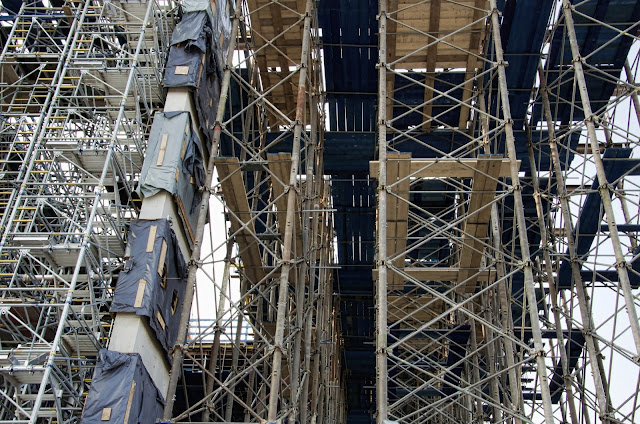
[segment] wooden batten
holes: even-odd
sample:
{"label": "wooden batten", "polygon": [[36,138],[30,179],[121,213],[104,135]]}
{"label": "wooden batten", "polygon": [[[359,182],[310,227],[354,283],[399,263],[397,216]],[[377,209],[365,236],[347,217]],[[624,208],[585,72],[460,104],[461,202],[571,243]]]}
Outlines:
{"label": "wooden batten", "polygon": [[476,274],[481,264],[485,241],[487,237],[491,211],[491,203],[495,196],[498,179],[503,163],[486,157],[480,157],[478,161],[476,170],[473,178],[472,189],[469,200],[462,244],[459,261],[460,271],[457,282],[458,284],[457,291],[474,293],[478,279]]}
{"label": "wooden batten", "polygon": [[437,299],[435,301],[433,296],[428,294],[404,294],[400,296],[394,295],[388,295],[388,322],[396,322],[402,320],[412,324],[429,322],[445,311],[443,300]]}
{"label": "wooden batten", "polygon": [[[390,188],[391,194],[387,195],[387,256],[392,257],[398,255],[392,262],[393,266],[399,268],[404,268],[405,255],[403,253],[406,248],[408,233],[408,220],[410,179],[408,178],[409,174],[411,159],[411,154],[407,153],[389,153],[387,163],[387,178],[386,185]],[[388,274],[388,290],[401,290],[404,283],[404,277],[393,271]]]}
{"label": "wooden batten", "polygon": [[[461,269],[457,267],[409,267],[402,269],[402,272],[419,281],[445,281],[454,282],[458,280],[458,275]],[[496,274],[494,270],[482,270],[476,269],[475,272],[478,281],[490,281],[494,279]],[[372,270],[373,279],[376,280],[378,276],[378,269]]]}
{"label": "wooden batten", "polygon": [[[276,216],[280,233],[284,235],[287,207],[287,196],[285,193],[285,187],[288,186],[291,170],[291,154],[287,153],[268,154],[268,164],[270,172],[277,178],[271,178],[272,197],[275,201],[277,211]],[[302,224],[300,210],[295,212],[294,224],[295,230],[295,237],[292,248],[293,257],[297,257],[301,255],[303,249],[302,240]],[[300,205],[300,196],[296,193],[296,206]]]}
{"label": "wooden batten", "polygon": [[[478,166],[479,159],[472,158],[468,159],[450,159],[430,159],[426,160],[412,159],[410,163],[410,173],[411,177],[422,178],[473,178],[476,174],[476,169]],[[498,173],[496,177],[505,177],[510,176],[510,164],[509,160],[495,157],[490,157],[482,160],[491,162],[495,161],[500,163]],[[370,161],[370,175],[376,179],[378,173],[379,161]],[[521,161],[517,161],[519,166]]]}
{"label": "wooden batten", "polygon": [[234,157],[221,157],[215,159],[215,164],[221,183],[221,187],[227,208],[232,212],[229,216],[231,223],[232,230],[236,235],[236,240],[240,248],[240,254],[245,272],[251,281],[256,283],[265,278],[266,274],[262,262],[259,247],[255,238],[255,227],[253,223],[243,180],[238,159]]}

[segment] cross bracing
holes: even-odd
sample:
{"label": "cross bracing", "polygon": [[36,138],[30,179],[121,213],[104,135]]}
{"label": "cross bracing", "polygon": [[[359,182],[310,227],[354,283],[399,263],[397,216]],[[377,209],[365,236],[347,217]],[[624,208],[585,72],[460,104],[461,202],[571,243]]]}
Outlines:
{"label": "cross bracing", "polygon": [[[636,422],[640,325],[638,321],[638,154],[637,39],[640,5],[633,0],[585,1],[472,0],[228,1],[209,2],[65,1],[3,2],[0,82],[2,130],[0,251],[2,422],[70,422],[80,418],[104,378],[104,347],[115,353],[140,354],[142,366],[162,398],[155,412],[138,415],[149,422],[333,422],[337,423],[558,422]],[[168,218],[185,265],[183,292],[170,307],[173,320],[114,311],[117,283],[135,264],[133,223]],[[191,182],[195,200],[189,211],[181,193],[144,195],[145,162],[161,167],[168,151],[153,135],[154,122],[185,111],[201,147],[202,180]],[[170,47],[184,48],[179,22],[188,22],[200,10],[206,10],[213,49],[201,56],[197,85],[182,89],[167,79],[167,74],[192,75],[170,58]],[[123,395],[125,422],[132,419],[142,380],[135,380]],[[102,421],[121,420],[116,407],[101,405]],[[151,328],[173,333],[171,346],[161,346]],[[140,306],[145,284],[140,284],[132,302]],[[216,83],[204,94],[204,75]]]}

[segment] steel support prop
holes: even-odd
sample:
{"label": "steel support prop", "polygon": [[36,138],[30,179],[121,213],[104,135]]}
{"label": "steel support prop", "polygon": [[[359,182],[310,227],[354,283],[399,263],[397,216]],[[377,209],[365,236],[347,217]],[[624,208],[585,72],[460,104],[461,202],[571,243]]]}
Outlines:
{"label": "steel support prop", "polygon": [[378,17],[379,37],[378,90],[378,108],[377,133],[379,168],[378,172],[377,203],[377,245],[376,266],[378,270],[375,292],[376,329],[375,340],[376,372],[376,424],[383,424],[388,417],[387,374],[387,335],[388,331],[387,322],[387,277],[388,273],[387,256],[387,216],[386,205],[387,201],[386,182],[387,150],[386,116],[387,98],[386,86],[387,58],[387,0],[379,0],[379,13]]}
{"label": "steel support prop", "polygon": [[526,222],[522,197],[522,188],[520,184],[516,150],[513,132],[513,121],[511,116],[505,69],[506,65],[504,58],[500,29],[498,8],[495,0],[491,0],[491,25],[498,75],[498,86],[500,99],[502,103],[503,122],[506,139],[506,146],[510,163],[515,216],[521,253],[522,267],[524,274],[525,295],[528,305],[534,343],[534,349],[530,354],[535,357],[545,419],[547,424],[555,423],[545,360],[545,354],[537,307],[537,297],[535,291],[533,275],[533,263],[530,256]]}

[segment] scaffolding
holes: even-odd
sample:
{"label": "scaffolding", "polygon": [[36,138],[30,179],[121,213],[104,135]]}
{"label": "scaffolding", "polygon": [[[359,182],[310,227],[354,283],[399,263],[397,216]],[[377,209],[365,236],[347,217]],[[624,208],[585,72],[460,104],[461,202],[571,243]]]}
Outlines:
{"label": "scaffolding", "polygon": [[[635,423],[640,383],[640,259],[640,184],[638,91],[640,2],[633,0],[238,0],[196,1],[39,0],[3,3],[0,19],[0,297],[0,423],[81,423],[94,377],[103,376],[105,347],[114,354],[141,355],[137,365],[157,389],[156,416],[142,416],[143,422],[272,423],[570,423]],[[168,217],[164,224],[178,241],[169,249],[185,257],[184,296],[171,305],[172,321],[113,309],[119,278],[134,266],[132,230]],[[144,194],[145,162],[161,166],[172,148],[157,129],[175,116],[184,117],[186,141],[191,130],[202,144],[203,184],[191,181],[194,206],[187,212],[180,193]],[[179,25],[202,11],[207,51],[199,60],[200,73],[171,59],[171,49],[184,43]],[[166,243],[156,250],[150,234],[145,243],[163,285]],[[195,86],[171,86],[165,67],[178,76],[195,76]],[[121,419],[110,406],[99,409],[104,423]],[[124,421],[128,422],[137,382],[130,385]],[[131,303],[140,306],[147,281],[141,282]],[[158,325],[176,338],[158,343]],[[203,71],[215,82],[200,93]]]}
{"label": "scaffolding", "polygon": [[340,334],[334,302],[331,268],[334,261],[330,182],[324,175],[323,154],[324,107],[319,29],[314,2],[309,0],[275,1],[253,1],[235,3],[232,42],[224,73],[210,159],[216,176],[211,183],[210,217],[211,233],[208,248],[203,246],[201,263],[192,265],[202,271],[194,295],[196,313],[190,337],[174,354],[164,419],[177,421],[228,422],[236,421],[249,422],[341,421],[344,408],[340,369]]}
{"label": "scaffolding", "polygon": [[0,348],[2,422],[67,422],[80,414],[92,376],[97,351],[109,341],[111,319],[107,310],[113,284],[123,263],[126,228],[137,212],[135,188],[152,113],[164,99],[160,83],[169,39],[174,23],[172,2],[59,2],[58,6],[45,6],[39,1],[19,3],[15,10],[6,2],[2,23],[4,42],[0,60],[1,66],[2,206],[0,256],[2,306]]}
{"label": "scaffolding", "polygon": [[[378,159],[371,163],[371,175],[378,178],[377,212],[376,309],[377,422],[421,423],[426,422],[634,422],[637,398],[638,310],[635,230],[638,212],[636,168],[637,114],[632,66],[637,60],[637,48],[629,52],[637,34],[636,2],[519,2],[499,8],[495,0],[445,1],[416,2],[380,1],[379,23]],[[611,383],[622,368],[633,382],[619,391]]]}

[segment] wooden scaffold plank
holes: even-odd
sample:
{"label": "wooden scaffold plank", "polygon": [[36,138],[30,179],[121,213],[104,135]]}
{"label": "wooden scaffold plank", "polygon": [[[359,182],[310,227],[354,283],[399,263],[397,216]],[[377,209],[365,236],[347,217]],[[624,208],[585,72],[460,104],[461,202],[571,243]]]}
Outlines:
{"label": "wooden scaffold plank", "polygon": [[255,234],[255,227],[251,217],[251,213],[238,159],[234,157],[221,157],[215,159],[215,164],[221,183],[222,192],[228,209],[232,212],[229,216],[231,223],[232,230],[236,235],[236,240],[239,246],[244,269],[248,277],[255,283],[267,277],[262,263],[260,251]]}
{"label": "wooden scaffold plank", "polygon": [[[288,186],[291,169],[291,154],[287,153],[268,154],[268,159],[269,169],[276,178],[272,178],[272,196],[275,200],[276,208],[276,219],[281,233],[284,233],[287,207],[287,198],[285,195],[285,186]],[[300,211],[296,211],[294,220],[295,224],[295,239],[293,249],[294,257],[298,257],[302,250],[302,233],[301,218]],[[300,205],[299,199],[300,195],[296,194],[296,205]]]}

